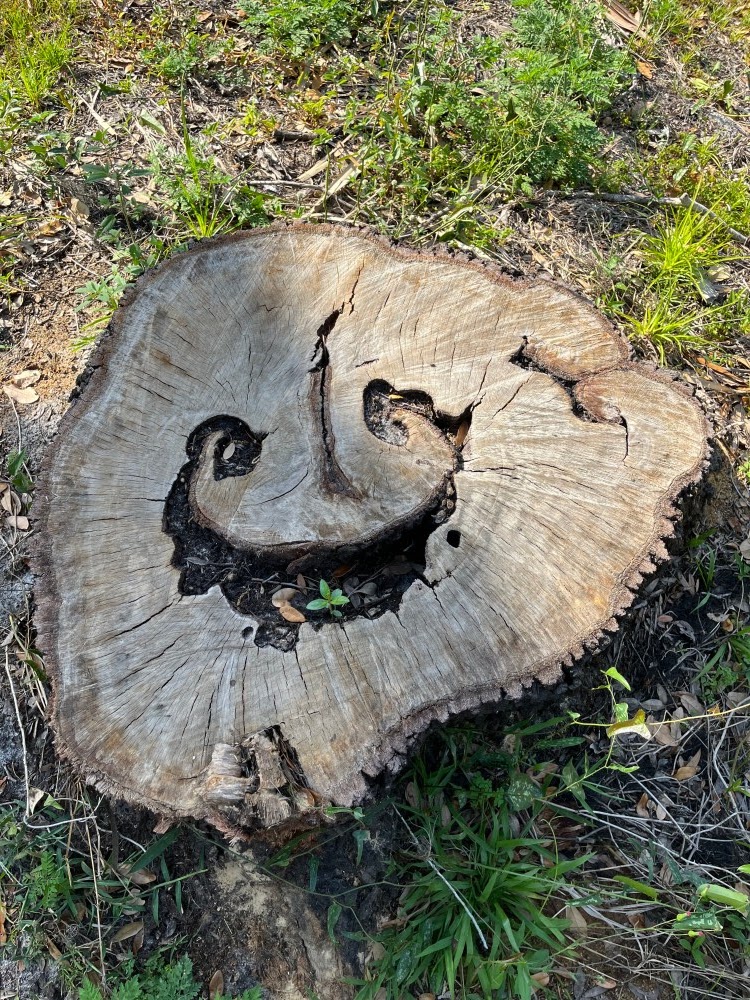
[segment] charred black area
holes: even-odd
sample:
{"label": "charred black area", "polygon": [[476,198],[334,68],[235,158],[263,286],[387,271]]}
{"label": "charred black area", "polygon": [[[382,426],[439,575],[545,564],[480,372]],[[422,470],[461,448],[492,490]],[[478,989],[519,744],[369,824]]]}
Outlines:
{"label": "charred black area", "polygon": [[[424,574],[426,542],[434,530],[448,520],[455,509],[456,495],[453,472],[446,474],[435,501],[419,522],[362,549],[349,545],[333,546],[327,551],[304,554],[290,562],[288,555],[276,557],[237,548],[197,519],[190,500],[191,486],[207,436],[221,431],[213,451],[213,474],[216,479],[249,474],[261,458],[264,434],[252,431],[241,419],[218,415],[195,428],[186,444],[187,457],[164,504],[163,529],[174,541],[173,566],[180,571],[179,592],[185,595],[200,595],[217,585],[236,612],[254,617],[258,625],[242,629],[243,638],[259,647],[270,645],[287,652],[295,649],[300,625],[285,620],[271,602],[272,594],[285,585],[298,588],[301,573],[308,588],[294,602],[314,627],[343,623],[356,617],[376,618],[388,612],[397,613],[405,591]],[[364,393],[364,418],[371,432],[392,444],[406,443],[406,428],[392,416],[395,406],[410,408],[435,424],[453,445],[456,455],[454,469],[462,468],[461,449],[471,418],[470,408],[456,418],[439,413],[427,393],[398,390],[384,382],[373,382]],[[307,611],[306,604],[319,597],[319,583],[322,579],[351,597],[350,603],[338,607],[342,617],[333,617],[329,611]],[[374,593],[359,594],[353,581],[363,586],[375,584]]]}

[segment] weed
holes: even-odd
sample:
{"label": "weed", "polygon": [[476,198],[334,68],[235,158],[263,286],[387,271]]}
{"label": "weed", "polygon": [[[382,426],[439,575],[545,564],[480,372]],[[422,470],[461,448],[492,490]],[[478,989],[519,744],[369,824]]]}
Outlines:
{"label": "weed", "polygon": [[[163,959],[157,955],[148,961],[142,971],[135,974],[133,961],[126,962],[118,972],[119,983],[108,996],[109,1000],[195,1000],[202,992],[200,984],[196,982],[193,976],[192,965],[189,958],[183,957],[172,964],[164,964]],[[99,987],[87,980],[78,992],[79,1000],[105,1000],[104,995]],[[262,990],[258,987],[243,992],[236,1000],[261,1000]],[[217,993],[213,1000],[231,1000]]]}
{"label": "weed", "polygon": [[342,614],[337,607],[349,604],[349,598],[343,594],[340,589],[331,590],[329,585],[324,579],[320,579],[319,588],[321,597],[313,600],[306,605],[307,610],[326,610],[334,617],[341,618]]}
{"label": "weed", "polygon": [[628,55],[601,41],[601,14],[597,5],[566,0],[531,0],[521,5],[510,34],[458,41],[454,13],[442,5],[423,4],[413,16],[391,20],[387,34],[393,54],[380,63],[378,91],[373,102],[365,106],[359,97],[353,99],[347,111],[346,130],[362,139],[360,200],[388,201],[406,220],[436,204],[464,204],[471,219],[471,206],[498,192],[531,191],[535,184],[573,185],[589,181],[604,140],[595,119],[623,85],[630,64]]}
{"label": "weed", "polygon": [[183,82],[192,76],[202,79],[213,76],[211,66],[215,64],[221,76],[226,76],[226,72],[220,69],[232,47],[231,42],[227,40],[209,40],[206,36],[189,27],[177,40],[170,39],[160,40],[151,48],[144,51],[143,56],[146,63],[151,66],[156,74],[171,83]]}
{"label": "weed", "polygon": [[212,156],[203,156],[197,151],[189,134],[183,110],[183,151],[177,155],[159,151],[152,159],[153,176],[165,207],[172,211],[177,237],[206,238],[238,228],[258,226],[269,221],[269,200],[262,194],[223,171]]}
{"label": "weed", "polygon": [[[550,839],[541,840],[534,834],[534,824],[544,805],[544,790],[514,765],[514,754],[495,751],[475,735],[452,730],[440,740],[435,761],[420,757],[408,777],[407,803],[399,808],[411,842],[411,849],[396,865],[398,875],[405,883],[396,920],[380,937],[381,955],[370,967],[370,980],[359,983],[361,1000],[378,995],[401,997],[413,989],[459,997],[504,995],[528,999],[537,986],[534,976],[548,969],[554,957],[568,950],[565,934],[568,922],[547,912],[554,896],[572,871],[584,864],[587,858],[563,859]],[[498,768],[507,769],[505,780],[498,781]],[[514,737],[520,747],[521,730]]]}
{"label": "weed", "polygon": [[630,328],[631,336],[636,342],[649,343],[662,364],[688,350],[696,351],[718,346],[731,340],[737,330],[750,322],[750,299],[744,291],[727,292],[721,283],[727,265],[741,258],[732,250],[728,233],[722,223],[691,208],[680,209],[665,221],[657,223],[652,233],[643,235],[636,246],[642,262],[642,269],[632,295],[634,308],[625,307],[618,311]]}
{"label": "weed", "polygon": [[[283,3],[254,0],[244,0],[241,6],[245,13],[245,25],[250,32],[261,40],[266,49],[277,49],[294,60],[310,58],[327,45],[346,45],[362,19],[365,7],[354,0],[287,0]],[[377,11],[377,4],[374,0],[371,10]]]}
{"label": "weed", "polygon": [[33,482],[29,474],[27,465],[26,465],[28,457],[25,451],[13,449],[8,454],[6,458],[6,467],[8,479],[19,494],[30,493],[33,489]]}
{"label": "weed", "polygon": [[29,3],[9,3],[0,12],[0,45],[5,46],[6,56],[4,66],[0,66],[0,89],[20,89],[33,108],[39,108],[46,97],[53,91],[63,69],[73,57],[73,27],[81,9],[77,0],[29,0]]}

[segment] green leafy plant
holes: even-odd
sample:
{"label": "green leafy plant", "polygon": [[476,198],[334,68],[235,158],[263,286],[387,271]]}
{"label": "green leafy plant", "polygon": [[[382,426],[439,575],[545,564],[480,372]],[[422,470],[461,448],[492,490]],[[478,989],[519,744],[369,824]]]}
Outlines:
{"label": "green leafy plant", "polygon": [[349,598],[339,589],[332,590],[327,582],[321,578],[319,585],[319,589],[321,597],[311,601],[306,605],[306,609],[315,611],[326,610],[334,617],[341,618],[343,613],[337,609],[350,603]]}
{"label": "green leafy plant", "polygon": [[254,35],[263,41],[266,48],[277,49],[296,60],[312,56],[325,45],[344,45],[351,40],[352,34],[362,17],[364,7],[353,0],[288,0],[282,3],[257,0],[244,0],[241,6],[245,14],[245,27]]}
{"label": "green leafy plant", "polygon": [[152,158],[153,177],[162,196],[162,204],[172,213],[178,236],[206,238],[235,229],[257,226],[269,221],[268,203],[265,196],[242,182],[240,178],[233,178],[220,168],[213,156],[203,156],[196,150],[188,130],[183,108],[182,123],[183,151],[176,155],[162,150]]}
{"label": "green leafy plant", "polygon": [[[515,755],[494,751],[482,742],[454,732],[445,735],[435,761],[420,757],[409,776],[406,803],[398,808],[408,834],[408,846],[395,865],[397,877],[404,883],[397,916],[380,938],[381,956],[369,966],[369,980],[358,982],[360,1000],[382,995],[395,999],[423,990],[458,998],[508,996],[529,1000],[538,984],[533,977],[549,968],[555,956],[571,949],[565,934],[568,921],[548,914],[549,904],[573,871],[585,863],[587,857],[565,858],[559,854],[552,839],[539,839],[533,832],[535,821],[545,802],[543,788],[518,769]],[[516,733],[517,748],[522,737]]]}
{"label": "green leafy plant", "polygon": [[12,449],[8,454],[6,458],[6,468],[8,479],[18,493],[30,493],[33,489],[33,482],[28,473],[26,465],[28,458],[25,450]]}
{"label": "green leafy plant", "polygon": [[[118,972],[118,976],[121,980],[107,996],[107,1000],[195,1000],[202,992],[201,985],[194,980],[192,964],[187,955],[172,964],[165,964],[161,955],[156,955],[149,960],[142,971],[135,973],[132,961],[127,962]],[[100,987],[87,980],[79,990],[78,995],[79,1000],[105,1000],[105,996]],[[260,988],[256,987],[242,993],[236,1000],[261,1000],[262,992]],[[230,1000],[230,998],[217,995],[214,1000]]]}

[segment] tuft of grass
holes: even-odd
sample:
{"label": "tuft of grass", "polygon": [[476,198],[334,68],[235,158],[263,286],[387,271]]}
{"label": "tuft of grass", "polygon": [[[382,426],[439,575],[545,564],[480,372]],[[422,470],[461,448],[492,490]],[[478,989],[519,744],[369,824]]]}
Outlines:
{"label": "tuft of grass", "polygon": [[71,61],[74,51],[74,26],[82,10],[79,0],[10,0],[0,11],[0,47],[4,47],[5,59],[0,65],[0,89],[21,92],[32,107],[38,109],[56,87],[62,71]]}
{"label": "tuft of grass", "polygon": [[544,806],[544,789],[519,769],[512,754],[498,751],[467,733],[449,730],[442,738],[435,761],[420,756],[409,776],[405,803],[399,811],[410,841],[395,865],[397,877],[405,884],[396,918],[378,938],[380,956],[369,967],[369,980],[359,982],[358,1000],[376,997],[399,998],[416,991],[461,998],[480,996],[509,996],[529,1000],[553,960],[571,949],[565,934],[569,922],[554,914],[554,897],[572,873],[589,859],[585,854],[568,860],[557,851],[554,836],[540,838],[534,827]]}
{"label": "tuft of grass", "polygon": [[183,108],[183,150],[175,155],[162,150],[152,157],[153,177],[161,194],[163,207],[168,211],[178,239],[191,238],[206,238],[236,229],[261,225],[269,221],[271,206],[266,196],[226,173],[212,156],[201,155],[194,145],[188,130]]}

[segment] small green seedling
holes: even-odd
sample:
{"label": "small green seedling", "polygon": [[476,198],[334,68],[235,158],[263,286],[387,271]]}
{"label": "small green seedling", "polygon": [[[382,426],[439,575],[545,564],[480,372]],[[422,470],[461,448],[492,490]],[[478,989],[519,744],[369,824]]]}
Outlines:
{"label": "small green seedling", "polygon": [[342,618],[342,612],[338,610],[338,606],[349,604],[349,598],[344,595],[340,589],[334,589],[333,591],[325,580],[321,578],[319,586],[321,597],[313,600],[306,605],[308,610],[328,610],[333,617]]}

